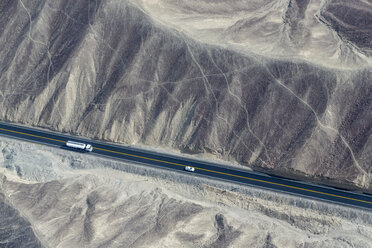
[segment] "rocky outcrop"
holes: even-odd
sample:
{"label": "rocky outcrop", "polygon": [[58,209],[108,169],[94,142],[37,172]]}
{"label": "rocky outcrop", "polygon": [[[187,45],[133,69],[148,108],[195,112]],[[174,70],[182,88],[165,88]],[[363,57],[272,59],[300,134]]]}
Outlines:
{"label": "rocky outcrop", "polygon": [[[371,144],[372,102],[371,66],[344,69],[351,60],[360,63],[371,60],[365,53],[356,52],[344,42],[333,68],[315,64],[316,59],[296,56],[278,57],[265,52],[252,54],[248,45],[239,50],[204,38],[207,43],[200,43],[201,38],[195,34],[195,39],[173,22],[166,23],[147,4],[137,1],[41,1],[33,2],[21,1],[4,1],[0,4],[1,16],[0,54],[3,59],[0,63],[0,119],[127,144],[142,144],[170,148],[192,153],[207,153],[219,158],[237,161],[243,165],[277,174],[317,181],[337,186],[360,189],[371,192]],[[319,16],[310,18],[314,7],[313,1],[282,1],[261,3],[248,1],[253,4],[242,10],[252,13],[259,8],[262,14],[276,7],[276,15],[281,13],[283,18],[278,25],[288,34],[288,40],[279,44],[284,47],[295,46],[298,52],[304,47],[308,36],[316,37],[310,23],[327,30],[334,24],[326,25]],[[224,29],[220,34],[250,36],[254,22],[243,19]],[[220,15],[224,3],[200,2],[199,14]],[[179,11],[174,12],[176,18],[178,14],[197,13],[179,2]],[[268,12],[266,17],[259,22],[261,26],[273,19]],[[160,6],[175,8],[173,3],[159,1]],[[239,8],[226,8],[228,14],[235,15]],[[327,46],[334,47],[341,40],[333,39]],[[332,9],[323,6],[324,19],[331,23],[324,11]],[[365,47],[365,43],[355,42],[355,46]],[[344,31],[340,36],[348,37]]]}
{"label": "rocky outcrop", "polygon": [[353,1],[339,0],[334,0],[328,2],[323,8],[321,14],[325,22],[332,27],[342,39],[349,42],[354,44],[357,49],[361,49],[370,56],[372,55],[372,4],[370,1],[360,0]]}
{"label": "rocky outcrop", "polygon": [[[0,220],[1,218],[0,227],[0,243],[2,247],[15,247],[26,248],[30,247],[35,248],[43,247],[41,243],[35,235],[30,223],[24,217],[20,215],[19,211],[10,205],[3,193],[2,182],[0,182]],[[0,176],[0,180],[4,180],[4,176]]]}

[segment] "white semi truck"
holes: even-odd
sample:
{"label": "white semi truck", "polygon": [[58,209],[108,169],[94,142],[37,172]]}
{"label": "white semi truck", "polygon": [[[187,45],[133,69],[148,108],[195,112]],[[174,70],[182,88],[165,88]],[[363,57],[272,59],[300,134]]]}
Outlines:
{"label": "white semi truck", "polygon": [[72,141],[67,141],[66,144],[67,147],[69,147],[77,149],[86,151],[90,152],[94,149],[93,148],[90,144],[81,143]]}

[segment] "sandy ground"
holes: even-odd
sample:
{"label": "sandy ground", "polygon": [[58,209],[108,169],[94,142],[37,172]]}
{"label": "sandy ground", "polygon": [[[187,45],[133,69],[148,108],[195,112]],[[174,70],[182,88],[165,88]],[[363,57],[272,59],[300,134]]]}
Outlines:
{"label": "sandy ground", "polygon": [[[228,2],[224,1],[146,0],[132,0],[133,3],[138,5],[155,20],[166,26],[179,30],[204,43],[221,46],[250,54],[258,54],[271,57],[289,59],[300,59],[324,66],[336,68],[359,68],[372,65],[372,59],[343,39],[322,17],[322,12],[325,6],[330,1],[320,0],[301,1],[277,0],[241,0]],[[370,3],[364,7],[370,10]]]}
{"label": "sandy ground", "polygon": [[314,201],[236,185],[197,178],[190,175],[163,171],[57,149],[40,145],[16,141],[0,137],[0,189],[11,206],[18,210],[23,217],[29,221],[38,239],[47,247],[372,247],[370,240],[372,233],[372,215],[366,212]]}

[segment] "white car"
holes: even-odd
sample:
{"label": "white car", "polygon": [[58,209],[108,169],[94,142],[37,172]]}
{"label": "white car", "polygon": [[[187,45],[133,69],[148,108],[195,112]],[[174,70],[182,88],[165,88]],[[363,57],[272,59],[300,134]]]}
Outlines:
{"label": "white car", "polygon": [[192,172],[196,171],[194,170],[196,169],[190,166],[186,166],[185,169],[187,171]]}

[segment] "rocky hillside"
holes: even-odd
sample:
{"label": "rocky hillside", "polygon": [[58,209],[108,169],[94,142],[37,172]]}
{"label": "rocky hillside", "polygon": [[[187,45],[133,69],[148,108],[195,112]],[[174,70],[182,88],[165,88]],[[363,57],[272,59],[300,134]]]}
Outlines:
{"label": "rocky hillside", "polygon": [[237,161],[245,166],[293,177],[304,177],[314,181],[372,192],[371,180],[372,176],[372,108],[371,25],[372,4],[365,0],[348,1],[292,0],[240,0],[229,3],[222,1],[115,1],[80,1],[6,0],[0,2],[0,57],[0,119],[132,145],[136,144],[156,146],[192,153],[205,153],[230,161]]}
{"label": "rocky hillside", "polygon": [[33,247],[43,247],[40,242],[35,235],[33,231],[30,223],[22,217],[16,209],[7,203],[6,197],[3,193],[2,183],[0,189],[0,217],[1,221],[0,226],[0,242],[1,246],[6,247],[18,247],[22,248]]}

